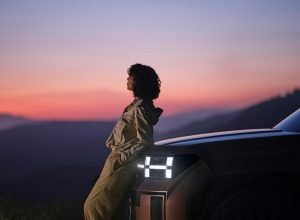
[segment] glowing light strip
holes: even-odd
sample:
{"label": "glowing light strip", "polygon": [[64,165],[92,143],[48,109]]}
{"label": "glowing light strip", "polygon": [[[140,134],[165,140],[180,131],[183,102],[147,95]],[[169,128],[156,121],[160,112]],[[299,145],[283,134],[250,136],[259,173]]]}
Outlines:
{"label": "glowing light strip", "polygon": [[146,167],[142,164],[137,164],[137,167],[143,169]]}
{"label": "glowing light strip", "polygon": [[150,177],[150,169],[145,169],[145,177]]}
{"label": "glowing light strip", "polygon": [[167,157],[166,167],[167,166],[172,166],[173,164],[173,157]]}
{"label": "glowing light strip", "polygon": [[146,155],[145,161],[145,165],[150,165],[150,163],[151,157],[147,156]]}
{"label": "glowing light strip", "polygon": [[165,178],[172,178],[172,170],[171,169],[167,169],[165,174]]}
{"label": "glowing light strip", "polygon": [[171,157],[167,157],[166,161],[166,165],[150,165],[151,161],[151,157],[150,156],[146,156],[145,159],[145,165],[141,164],[137,164],[137,167],[140,168],[144,169],[144,174],[146,178],[149,178],[150,176],[150,170],[165,170],[165,178],[172,178],[172,173],[173,159],[175,158]]}
{"label": "glowing light strip", "polygon": [[166,170],[167,168],[167,166],[163,165],[150,165],[149,168],[151,169],[162,170]]}

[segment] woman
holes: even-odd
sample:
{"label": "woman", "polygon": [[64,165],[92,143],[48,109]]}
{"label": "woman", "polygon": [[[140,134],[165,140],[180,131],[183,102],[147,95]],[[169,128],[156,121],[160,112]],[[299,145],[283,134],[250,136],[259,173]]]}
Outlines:
{"label": "woman", "polygon": [[155,108],[153,104],[153,100],[158,98],[160,91],[160,79],[153,68],[140,64],[134,64],[128,70],[127,89],[133,92],[134,100],[125,108],[123,113],[113,129],[106,142],[107,146],[111,151],[106,161],[100,176],[94,186],[84,204],[84,214],[86,220],[108,220],[112,218],[118,206],[133,182],[136,175],[136,161],[141,152],[154,143],[153,136],[153,126],[157,123],[159,118],[163,111],[161,108]]}

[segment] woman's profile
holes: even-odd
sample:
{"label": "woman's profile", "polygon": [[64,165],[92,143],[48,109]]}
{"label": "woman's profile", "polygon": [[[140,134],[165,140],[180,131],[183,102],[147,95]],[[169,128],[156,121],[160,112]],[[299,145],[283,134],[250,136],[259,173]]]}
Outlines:
{"label": "woman's profile", "polygon": [[133,64],[128,70],[127,89],[133,92],[134,99],[124,110],[122,115],[113,129],[106,142],[107,147],[111,150],[103,168],[100,176],[86,199],[84,206],[84,212],[85,220],[108,220],[113,217],[120,203],[136,177],[136,173],[137,159],[140,154],[154,143],[153,134],[153,126],[158,122],[159,118],[163,111],[161,108],[156,108],[153,104],[153,100],[158,98],[160,91],[160,80],[154,69],[149,66],[138,64]]}

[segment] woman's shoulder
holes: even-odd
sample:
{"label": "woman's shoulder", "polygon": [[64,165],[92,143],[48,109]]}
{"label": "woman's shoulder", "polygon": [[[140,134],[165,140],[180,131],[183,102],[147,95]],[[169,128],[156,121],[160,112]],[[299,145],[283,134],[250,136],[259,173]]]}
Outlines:
{"label": "woman's shoulder", "polygon": [[135,111],[147,111],[147,112],[155,109],[154,105],[152,100],[147,100],[140,98],[136,98],[125,108],[124,112],[126,111],[130,112]]}
{"label": "woman's shoulder", "polygon": [[134,99],[132,102],[125,107],[123,113],[127,112],[131,110],[135,107],[139,106],[142,102],[142,100],[138,99]]}

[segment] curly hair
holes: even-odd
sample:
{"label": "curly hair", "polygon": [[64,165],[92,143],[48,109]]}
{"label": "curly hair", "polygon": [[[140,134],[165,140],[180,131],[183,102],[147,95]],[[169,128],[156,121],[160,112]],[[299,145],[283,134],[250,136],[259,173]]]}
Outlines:
{"label": "curly hair", "polygon": [[138,63],[133,65],[127,71],[128,75],[133,77],[135,83],[133,89],[133,93],[135,97],[139,97],[145,100],[152,100],[158,98],[160,91],[161,82],[157,74],[154,69],[149,66],[143,65]]}

